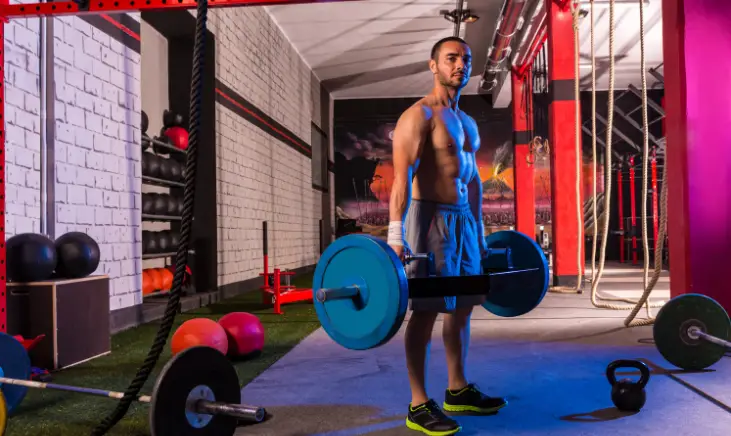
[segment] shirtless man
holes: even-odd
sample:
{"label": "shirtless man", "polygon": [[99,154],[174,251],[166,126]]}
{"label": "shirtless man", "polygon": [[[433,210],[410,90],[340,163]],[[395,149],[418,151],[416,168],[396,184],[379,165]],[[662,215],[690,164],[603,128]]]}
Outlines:
{"label": "shirtless man", "polygon": [[[436,42],[432,50],[429,66],[434,78],[433,90],[403,113],[398,121],[393,137],[393,155],[394,177],[390,200],[388,243],[402,259],[406,250],[416,253],[432,252],[435,257],[435,274],[448,276],[481,274],[481,256],[487,251],[482,223],[482,186],[475,157],[480,141],[476,122],[457,107],[460,91],[468,82],[471,71],[471,50],[461,38],[449,37]],[[426,394],[425,369],[434,324],[438,313],[444,313],[442,337],[445,347],[448,372],[448,387],[443,405],[444,410],[454,412],[492,413],[508,404],[503,398],[492,398],[480,392],[475,384],[468,381],[464,373],[470,332],[469,323],[473,307],[484,302],[485,296],[471,296],[411,300],[412,313],[406,328],[405,339],[406,360],[411,390],[411,401],[406,422],[407,427],[434,436],[450,435],[461,431],[459,423],[445,415],[438,404]],[[423,261],[414,261],[405,268],[409,277],[422,276],[428,272]]]}

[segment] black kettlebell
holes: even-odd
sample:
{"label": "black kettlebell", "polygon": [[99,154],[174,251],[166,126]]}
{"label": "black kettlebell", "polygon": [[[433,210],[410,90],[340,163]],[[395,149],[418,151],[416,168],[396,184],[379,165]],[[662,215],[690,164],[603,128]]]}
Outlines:
{"label": "black kettlebell", "polygon": [[157,239],[158,249],[160,253],[165,253],[170,252],[170,241],[171,243],[170,234],[170,230],[166,230],[157,232]]}
{"label": "black kettlebell", "polygon": [[[611,396],[612,402],[620,411],[635,412],[640,411],[645,404],[646,400],[646,396],[645,387],[649,381],[650,377],[650,371],[648,367],[645,363],[635,360],[617,360],[610,363],[607,368],[606,373],[609,382],[612,387]],[[618,368],[635,368],[639,370],[641,374],[639,381],[634,381],[631,379],[624,379],[617,381],[615,373]]]}
{"label": "black kettlebell", "polygon": [[148,231],[142,231],[142,244],[143,254],[154,254],[159,252],[157,237],[156,232]]}
{"label": "black kettlebell", "polygon": [[144,110],[142,111],[141,112],[141,134],[145,134],[149,126],[149,120],[148,116]]}
{"label": "black kettlebell", "polygon": [[159,174],[159,178],[168,181],[172,180],[172,161],[168,159],[160,157]]}
{"label": "black kettlebell", "polygon": [[[149,173],[149,160],[146,156],[150,154],[148,153],[142,153],[141,164],[141,172],[143,176],[147,176]],[[143,145],[143,150],[145,150],[145,148]]]}
{"label": "black kettlebell", "polygon": [[147,155],[148,163],[147,167],[148,171],[147,175],[154,178],[158,178],[160,174],[160,160],[162,159],[155,155],[150,153],[146,153]]}
{"label": "black kettlebell", "polygon": [[182,115],[166,109],[163,113],[163,130],[166,130],[168,128],[178,126],[182,126],[183,122],[183,119]]}
{"label": "black kettlebell", "polygon": [[170,167],[170,180],[173,181],[180,181],[181,177],[181,167],[180,163],[175,160],[171,159],[167,159]]}
{"label": "black kettlebell", "polygon": [[157,215],[167,215],[167,200],[166,198],[167,194],[155,193],[152,194],[153,198],[153,213]]}
{"label": "black kettlebell", "polygon": [[177,251],[178,246],[180,242],[180,236],[178,232],[176,231],[171,231],[170,236],[170,246],[173,250],[171,251]]}
{"label": "black kettlebell", "polygon": [[168,194],[166,194],[166,210],[165,215],[170,216],[176,216],[177,212],[177,202],[176,198]]}
{"label": "black kettlebell", "polygon": [[142,196],[142,213],[145,214],[154,214],[154,199],[152,195],[148,193],[143,193]]}

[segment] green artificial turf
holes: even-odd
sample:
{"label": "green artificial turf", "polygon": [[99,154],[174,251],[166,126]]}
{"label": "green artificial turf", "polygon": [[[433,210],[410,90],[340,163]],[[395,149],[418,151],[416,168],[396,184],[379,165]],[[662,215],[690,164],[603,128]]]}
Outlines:
{"label": "green artificial turf", "polygon": [[[320,326],[311,303],[296,303],[283,306],[283,315],[275,315],[272,308],[262,306],[260,292],[253,292],[177,316],[171,333],[186,320],[199,317],[205,317],[217,320],[228,312],[243,311],[256,314],[264,325],[266,336],[264,349],[258,357],[234,363],[242,386],[247,384],[283,356],[304,338]],[[90,434],[91,430],[116,407],[118,400],[108,399],[80,394],[48,390],[30,389],[21,405],[10,418],[6,436],[82,436]],[[52,374],[54,383],[96,388],[123,392],[129,385],[146,356],[160,324],[153,322],[117,334],[112,337],[112,354]],[[149,435],[148,405],[134,403],[124,418],[107,434],[125,436]],[[149,395],[161,368],[171,358],[169,339],[156,367],[141,392]],[[299,287],[310,288],[312,274],[296,277],[291,283]],[[251,399],[250,404],[256,404],[257,399]]]}

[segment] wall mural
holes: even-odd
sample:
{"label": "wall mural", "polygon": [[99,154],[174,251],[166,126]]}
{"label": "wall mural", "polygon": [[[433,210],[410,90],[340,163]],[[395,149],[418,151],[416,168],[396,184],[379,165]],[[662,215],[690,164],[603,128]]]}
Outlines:
{"label": "wall mural", "polygon": [[[352,219],[366,233],[385,237],[388,224],[388,211],[393,172],[391,161],[392,136],[399,114],[374,116],[362,113],[345,116],[336,113],[334,128],[335,152],[335,191],[336,211],[338,219]],[[512,127],[509,109],[490,109],[492,116],[482,117],[473,115],[466,108],[465,111],[476,119],[480,132],[482,145],[476,156],[483,185],[483,218],[487,232],[515,226]],[[549,157],[535,160],[534,175],[536,214],[536,225],[549,227],[551,220],[551,190]],[[590,198],[592,192],[591,179],[591,158],[585,154],[583,166],[584,198]],[[361,110],[367,110],[368,105],[363,105]]]}

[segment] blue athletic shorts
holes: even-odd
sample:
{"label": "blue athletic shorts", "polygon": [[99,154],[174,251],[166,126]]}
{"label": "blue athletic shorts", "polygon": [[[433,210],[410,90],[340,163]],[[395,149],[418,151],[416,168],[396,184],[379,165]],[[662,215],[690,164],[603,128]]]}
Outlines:
{"label": "blue athletic shorts", "polygon": [[[476,221],[468,204],[462,205],[444,204],[421,200],[412,200],[407,213],[404,225],[406,242],[413,253],[433,252],[435,259],[435,275],[440,276],[481,275],[481,254]],[[410,300],[410,308],[414,311],[432,311],[444,313],[451,312],[460,307],[469,307],[482,304],[485,300],[485,295],[461,295],[441,298],[420,298]],[[427,273],[426,261],[417,260],[406,266],[407,277],[425,277]]]}

